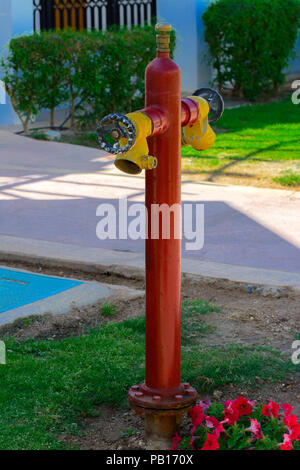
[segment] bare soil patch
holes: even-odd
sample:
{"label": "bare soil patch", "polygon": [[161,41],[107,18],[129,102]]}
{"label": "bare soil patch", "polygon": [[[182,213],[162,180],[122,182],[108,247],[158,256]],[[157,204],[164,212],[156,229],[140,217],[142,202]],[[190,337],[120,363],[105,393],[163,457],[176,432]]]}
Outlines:
{"label": "bare soil patch", "polygon": [[299,172],[299,160],[293,161],[282,161],[278,162],[274,161],[258,161],[254,162],[240,161],[237,160],[226,168],[219,170],[204,169],[199,173],[191,172],[193,171],[183,170],[183,180],[199,182],[209,182],[230,185],[248,186],[275,189],[284,189],[297,192],[300,191],[300,187],[283,187],[280,183],[273,180],[274,177],[279,177],[283,175],[285,171]]}

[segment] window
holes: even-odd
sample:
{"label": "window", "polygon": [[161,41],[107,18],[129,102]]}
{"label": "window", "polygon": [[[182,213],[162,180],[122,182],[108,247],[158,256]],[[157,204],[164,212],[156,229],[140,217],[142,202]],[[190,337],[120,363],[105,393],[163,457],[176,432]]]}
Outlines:
{"label": "window", "polygon": [[113,25],[128,26],[139,25],[143,26],[147,24],[151,24],[156,15],[156,0],[33,0],[34,12],[34,27],[36,31],[54,29],[62,29],[70,27],[75,30],[91,29],[102,30],[106,30],[108,26]]}

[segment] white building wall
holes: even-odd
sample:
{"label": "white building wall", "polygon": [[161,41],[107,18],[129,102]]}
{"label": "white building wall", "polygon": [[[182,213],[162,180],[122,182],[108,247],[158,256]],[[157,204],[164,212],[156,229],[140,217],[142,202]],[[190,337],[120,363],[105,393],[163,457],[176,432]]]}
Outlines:
{"label": "white building wall", "polygon": [[[2,50],[5,45],[11,37],[12,30],[11,9],[11,0],[0,0],[0,53],[2,56]],[[5,94],[1,92],[0,115],[0,125],[14,123],[14,114],[10,104],[8,96],[2,96]],[[3,98],[5,98],[5,105],[3,102]],[[0,73],[0,80],[1,78],[1,71]]]}
{"label": "white building wall", "polygon": [[17,36],[21,35],[25,33],[29,33],[29,34],[33,32],[33,0],[11,0],[12,8],[12,35]]}
{"label": "white building wall", "polygon": [[293,60],[289,68],[288,72],[290,73],[294,73],[298,72],[300,76],[300,34],[296,45],[296,52],[297,56],[295,60]]}
{"label": "white building wall", "polygon": [[[21,35],[25,33],[31,33],[33,30],[33,4],[32,0],[0,0],[0,54],[6,53],[2,50],[12,37]],[[6,96],[6,104],[0,104],[0,125],[6,125],[18,123],[18,120],[12,109],[8,96]],[[1,71],[0,73],[0,80],[1,78]]]}
{"label": "white building wall", "polygon": [[209,0],[157,0],[157,6],[158,10],[157,15],[159,21],[171,24],[176,31],[177,41],[177,45],[174,59],[178,63],[182,70],[182,89],[184,93],[193,93],[197,88],[208,85],[212,77],[212,72],[209,66],[204,63],[204,56],[207,52],[207,46],[203,38],[204,28],[202,20],[202,15],[210,2]]}

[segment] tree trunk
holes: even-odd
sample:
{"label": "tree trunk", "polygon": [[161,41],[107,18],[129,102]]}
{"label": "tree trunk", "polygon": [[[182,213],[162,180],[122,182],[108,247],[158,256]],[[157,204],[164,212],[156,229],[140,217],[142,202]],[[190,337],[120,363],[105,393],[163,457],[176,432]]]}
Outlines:
{"label": "tree trunk", "polygon": [[12,96],[12,94],[9,94],[12,106],[14,111],[17,115],[23,127],[23,130],[24,134],[27,134],[29,131],[28,127],[29,119],[24,120],[22,117],[21,113],[18,110],[15,102]]}
{"label": "tree trunk", "polygon": [[72,96],[71,102],[70,117],[70,125],[73,130],[75,126],[75,100]]}
{"label": "tree trunk", "polygon": [[234,87],[232,93],[232,95],[233,97],[242,98],[242,88],[240,83],[239,82],[235,82]]}
{"label": "tree trunk", "polygon": [[23,121],[23,125],[24,133],[25,135],[29,134],[29,125],[31,114],[31,110],[26,117],[25,121]]}
{"label": "tree trunk", "polygon": [[23,130],[25,135],[28,135],[29,133],[29,128],[28,124],[29,124],[27,121],[23,123]]}
{"label": "tree trunk", "polygon": [[55,124],[55,108],[51,108],[50,111],[50,127],[53,128],[54,128]]}

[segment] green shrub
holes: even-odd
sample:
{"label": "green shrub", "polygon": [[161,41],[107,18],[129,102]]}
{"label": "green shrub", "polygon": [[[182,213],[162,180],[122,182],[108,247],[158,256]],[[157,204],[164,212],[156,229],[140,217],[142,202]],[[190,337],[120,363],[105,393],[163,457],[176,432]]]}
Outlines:
{"label": "green shrub", "polygon": [[13,107],[22,123],[24,132],[28,134],[28,127],[30,122],[38,113],[42,109],[50,109],[50,126],[54,125],[54,112],[56,108],[66,102],[70,104],[71,109],[73,100],[72,85],[73,78],[77,73],[77,58],[87,52],[83,47],[82,34],[75,38],[74,33],[64,32],[44,32],[40,34],[36,33],[12,39],[9,44],[7,56],[1,58],[1,66],[4,82]]}
{"label": "green shrub", "polygon": [[[8,54],[0,60],[4,81],[13,106],[19,117],[26,134],[31,119],[42,109],[50,109],[50,126],[54,125],[54,111],[59,106],[67,104],[70,110],[71,126],[79,125],[85,128],[94,128],[96,121],[106,114],[113,112],[129,112],[144,106],[144,78],[146,65],[155,57],[156,43],[154,27],[136,28],[129,29],[116,29],[105,32],[76,32],[69,30],[45,32],[12,39],[9,44]],[[175,34],[172,33],[172,52],[175,47]]]}
{"label": "green shrub", "polygon": [[60,34],[56,32],[50,33],[46,32],[40,35],[29,36],[26,41],[30,42],[36,39],[39,43],[39,57],[40,61],[38,67],[43,76],[43,82],[42,87],[39,88],[40,93],[35,96],[41,108],[50,110],[50,126],[54,127],[54,114],[55,108],[68,100],[68,90],[66,87],[66,83],[70,67],[67,67],[67,63],[70,64],[70,55],[65,47],[64,37]]}
{"label": "green shrub", "polygon": [[4,73],[2,79],[4,82],[14,110],[17,114],[23,126],[24,131],[27,133],[29,124],[31,119],[38,114],[42,107],[40,100],[44,90],[46,77],[44,73],[43,62],[43,58],[40,52],[41,38],[36,34],[29,37],[23,37],[16,39],[10,41],[8,57],[1,59],[2,70]]}
{"label": "green shrub", "polygon": [[278,88],[284,81],[283,71],[293,54],[295,44],[300,23],[300,0],[217,0],[208,7],[203,16],[205,27],[205,38],[209,46],[211,57],[209,61],[217,71],[216,80],[220,87],[229,82],[233,85],[235,94],[239,95],[242,91],[246,98],[253,100],[262,93],[267,93]]}
{"label": "green shrub", "polygon": [[[142,28],[138,27],[130,29],[116,29],[103,33],[91,33],[87,35],[91,42],[91,54],[80,58],[83,62],[82,69],[83,73],[78,72],[74,78],[82,83],[82,98],[76,113],[77,120],[83,128],[90,128],[94,126],[96,120],[107,114],[114,112],[128,113],[144,107],[145,71],[147,66],[156,55],[156,35],[153,27],[149,26]],[[171,57],[174,51],[176,40],[174,32],[171,36]]]}

